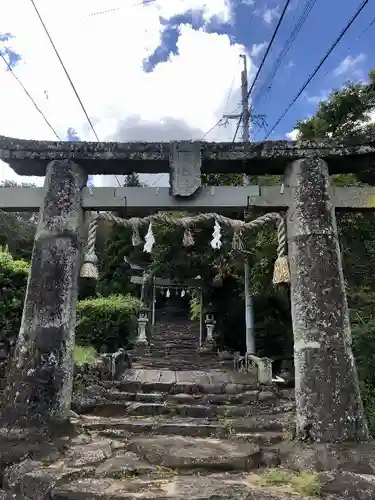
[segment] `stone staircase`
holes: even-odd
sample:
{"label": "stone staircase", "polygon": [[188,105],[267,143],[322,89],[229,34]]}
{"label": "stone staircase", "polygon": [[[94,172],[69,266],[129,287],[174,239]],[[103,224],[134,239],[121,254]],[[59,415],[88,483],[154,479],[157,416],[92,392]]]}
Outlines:
{"label": "stone staircase", "polygon": [[307,498],[281,489],[264,487],[261,478],[263,468],[279,466],[280,460],[279,447],[284,443],[294,412],[293,392],[272,386],[260,386],[253,374],[235,372],[221,367],[215,354],[200,356],[195,352],[198,344],[197,327],[181,322],[176,326],[160,325],[153,346],[140,357],[120,381],[103,381],[74,395],[72,408],[78,415],[74,422],[81,431],[56,454],[50,452],[41,459],[39,455],[30,453],[24,463],[4,468],[2,486],[5,490],[23,494],[17,498],[33,500],[51,499],[58,500],[274,500]]}
{"label": "stone staircase", "polygon": [[244,374],[210,371],[188,371],[175,372],[168,370],[139,370],[133,369],[122,382],[104,382],[87,390],[85,396],[76,401],[73,409],[82,415],[85,428],[107,436],[124,438],[131,434],[164,435],[195,437],[213,437],[224,438],[231,437],[253,443],[273,444],[281,441],[288,425],[288,419],[294,408],[293,392],[289,390],[277,390],[277,388],[260,388],[255,380],[248,380]]}
{"label": "stone staircase", "polygon": [[[153,500],[208,500],[251,499],[274,500],[289,497],[258,489],[256,478],[262,468],[279,465],[278,446],[284,441],[294,410],[293,391],[261,386],[245,374],[215,370],[202,371],[142,369],[131,369],[122,381],[101,383],[88,389],[75,400],[74,411],[81,413],[80,422],[88,442],[80,447],[78,462],[84,475],[75,480],[63,481],[54,489],[52,497],[57,500],[134,500],[138,499]],[[96,458],[92,459],[94,445]],[[252,485],[249,477],[256,482]]]}
{"label": "stone staircase", "polygon": [[176,320],[162,322],[155,327],[151,342],[151,346],[137,346],[132,353],[134,360],[134,367],[141,368],[161,369],[167,367],[172,370],[180,371],[185,370],[216,369],[221,369],[226,368],[233,369],[233,362],[229,361],[219,361],[216,351],[198,352],[199,344],[199,325],[188,320]]}

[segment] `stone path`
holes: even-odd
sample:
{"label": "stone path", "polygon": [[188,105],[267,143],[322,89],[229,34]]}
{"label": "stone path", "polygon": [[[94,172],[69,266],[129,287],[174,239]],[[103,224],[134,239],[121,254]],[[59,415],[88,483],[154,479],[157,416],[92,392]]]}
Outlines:
{"label": "stone path", "polygon": [[199,325],[189,321],[174,321],[172,322],[163,322],[156,326],[151,342],[151,347],[141,347],[136,349],[134,353],[135,360],[135,367],[147,369],[164,369],[168,368],[179,372],[185,370],[189,371],[194,370],[228,369],[233,370],[233,361],[219,361],[216,352],[199,352]]}
{"label": "stone path", "polygon": [[[169,357],[163,358],[164,367],[147,369],[143,365],[144,357],[119,381],[103,382],[75,395],[72,408],[79,416],[75,421],[81,433],[66,443],[62,449],[41,456],[34,452],[28,454],[29,458],[19,465],[9,467],[4,471],[3,488],[14,491],[22,491],[25,499],[34,500],[48,499],[63,500],[237,500],[273,500],[304,497],[282,490],[270,490],[259,484],[259,469],[280,464],[278,448],[285,438],[294,407],[293,393],[287,390],[281,391],[274,387],[260,387],[253,374],[242,374],[221,368],[215,356],[209,357],[208,369],[197,354],[193,339],[194,330],[182,325],[180,331],[188,331],[191,338],[190,355],[201,369],[182,370],[170,369]],[[166,343],[173,332],[169,331]]]}
{"label": "stone path", "polygon": [[227,386],[231,384],[237,384],[250,385],[256,383],[256,377],[251,373],[236,372],[228,370],[223,371],[219,369],[206,371],[200,370],[179,371],[166,369],[133,369],[128,371],[125,375],[120,385],[124,387],[127,383],[141,387],[148,384],[154,387],[158,386],[170,390],[171,386],[175,385],[186,390],[193,390],[193,386],[199,386],[204,390],[208,391],[216,387]]}

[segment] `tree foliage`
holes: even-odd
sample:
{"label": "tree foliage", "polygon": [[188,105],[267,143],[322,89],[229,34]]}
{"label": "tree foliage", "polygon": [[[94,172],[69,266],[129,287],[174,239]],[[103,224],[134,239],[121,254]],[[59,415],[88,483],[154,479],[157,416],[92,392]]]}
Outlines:
{"label": "tree foliage", "polygon": [[[83,300],[77,302],[76,342],[82,346],[90,346],[99,351],[105,348],[110,352],[114,352],[119,347],[128,347],[136,330],[136,319],[140,306],[139,300],[132,295],[113,295],[108,297]],[[0,247],[0,342],[6,345],[8,351],[12,352],[20,327],[28,276],[31,264],[22,260],[15,260],[6,249]]]}
{"label": "tree foliage", "polygon": [[7,344],[18,335],[22,314],[25,293],[29,269],[29,263],[22,260],[15,260],[6,248],[0,248],[0,323],[1,341]]}
{"label": "tree foliage", "polygon": [[[114,225],[107,225],[105,229],[106,236],[103,250],[100,256],[100,277],[97,288],[98,293],[103,296],[107,296],[115,294],[136,293],[137,285],[130,283],[130,278],[134,273],[130,267],[129,262],[135,263],[144,266],[149,265],[149,256],[143,252],[141,248],[132,246],[132,229],[121,227]],[[138,174],[133,173],[126,176],[124,186],[127,187],[142,187]],[[127,216],[126,211],[120,211],[116,214],[122,218]],[[140,236],[144,238],[147,229],[140,228]],[[127,261],[123,258],[126,257]]]}
{"label": "tree foliage", "polygon": [[347,82],[343,88],[332,91],[327,100],[320,102],[316,113],[311,119],[298,121],[296,128],[300,133],[300,137],[304,139],[329,138],[341,138],[374,132],[375,128],[374,123],[371,123],[371,114],[375,108],[375,69],[369,73],[369,82],[363,83],[359,83]]}

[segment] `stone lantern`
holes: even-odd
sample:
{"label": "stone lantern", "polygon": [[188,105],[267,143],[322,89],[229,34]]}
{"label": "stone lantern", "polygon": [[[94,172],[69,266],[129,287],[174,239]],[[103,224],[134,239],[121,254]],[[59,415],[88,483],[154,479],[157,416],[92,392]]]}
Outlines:
{"label": "stone lantern", "polygon": [[206,343],[212,343],[214,342],[213,333],[216,322],[214,314],[212,312],[208,312],[205,317],[205,322],[207,334],[206,337]]}
{"label": "stone lantern", "polygon": [[146,344],[148,343],[146,330],[147,332],[148,318],[148,312],[147,308],[142,308],[139,314],[138,321],[138,333],[137,337],[136,344]]}

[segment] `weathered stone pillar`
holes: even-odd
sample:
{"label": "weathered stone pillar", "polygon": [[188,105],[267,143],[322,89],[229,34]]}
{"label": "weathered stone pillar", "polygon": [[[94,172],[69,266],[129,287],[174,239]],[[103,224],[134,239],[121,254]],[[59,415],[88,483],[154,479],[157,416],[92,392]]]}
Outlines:
{"label": "weathered stone pillar", "polygon": [[72,161],[51,161],[47,168],[45,183],[45,196],[35,237],[32,260],[19,335],[2,405],[0,426],[5,427],[30,427],[53,424],[67,420],[70,411],[73,371],[73,355],[75,335],[76,304],[84,228],[84,217],[81,205],[81,189],[86,184],[87,176],[81,168]]}
{"label": "weathered stone pillar", "polygon": [[294,161],[286,174],[285,180],[291,191],[291,200],[287,218],[288,245],[291,275],[291,294],[295,365],[296,391],[297,437],[319,442],[360,441],[370,439],[359,390],[357,375],[351,345],[351,334],[334,208],[330,202],[328,169],[325,162],[317,158]]}

